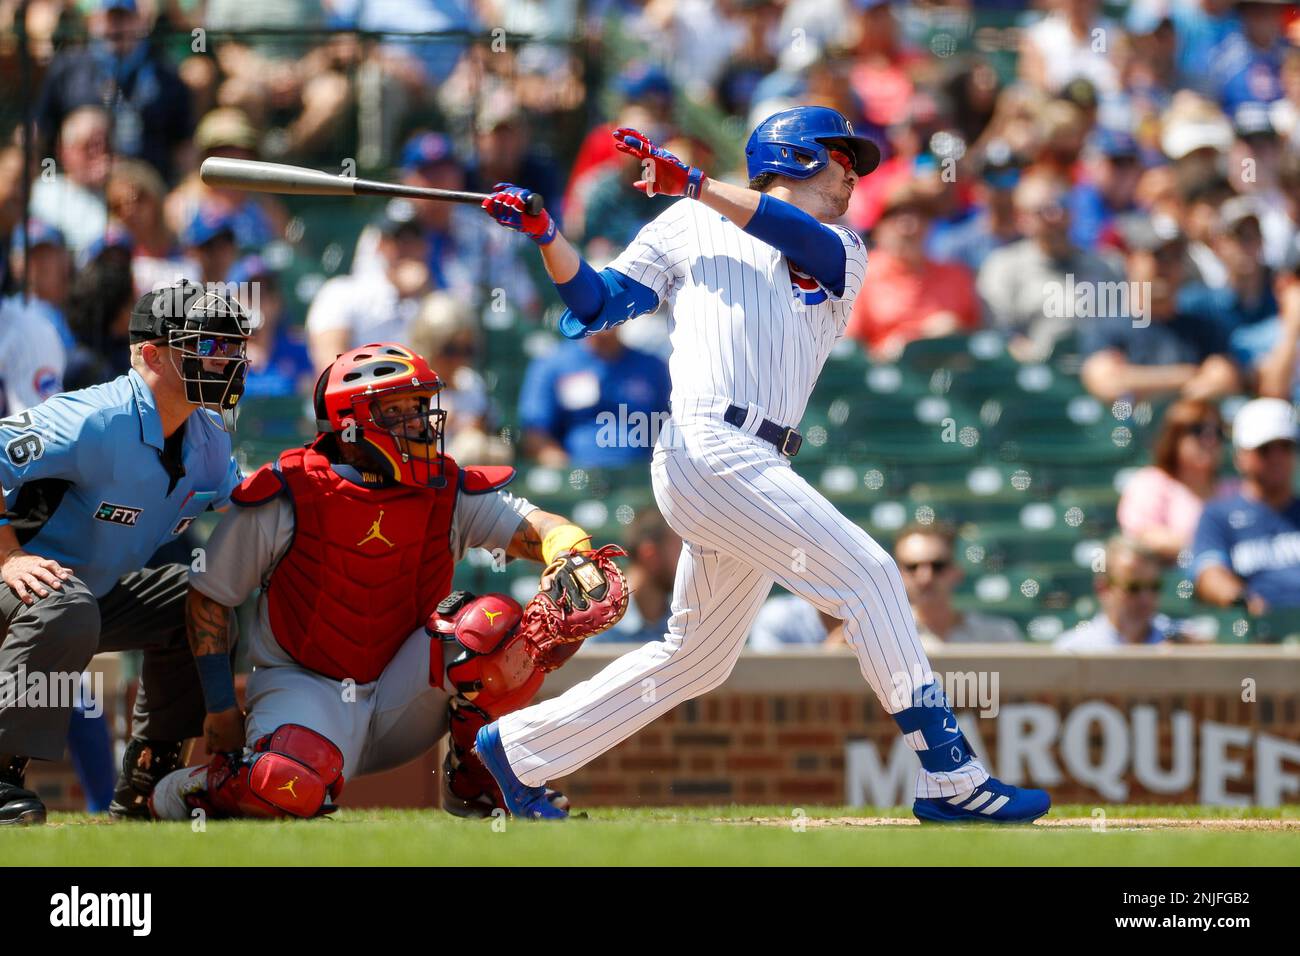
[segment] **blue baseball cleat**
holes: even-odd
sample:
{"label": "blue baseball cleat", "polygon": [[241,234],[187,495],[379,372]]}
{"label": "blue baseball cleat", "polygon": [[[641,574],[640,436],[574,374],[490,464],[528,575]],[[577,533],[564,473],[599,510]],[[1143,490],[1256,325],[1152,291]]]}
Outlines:
{"label": "blue baseball cleat", "polygon": [[531,787],[521,782],[512,771],[500,740],[496,721],[482,727],[476,735],[475,750],[484,765],[499,785],[508,809],[513,816],[525,819],[566,819],[569,815],[567,810],[551,801],[556,792],[543,787]]}
{"label": "blue baseball cleat", "polygon": [[916,798],[912,812],[923,823],[984,823],[1027,824],[1047,813],[1051,804],[1049,795],[1043,790],[1014,787],[991,777],[969,794],[950,798]]}

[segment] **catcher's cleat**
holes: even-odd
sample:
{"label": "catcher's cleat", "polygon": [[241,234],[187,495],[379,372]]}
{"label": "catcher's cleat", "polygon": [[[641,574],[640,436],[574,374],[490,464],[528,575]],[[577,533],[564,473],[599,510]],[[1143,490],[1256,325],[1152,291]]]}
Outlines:
{"label": "catcher's cleat", "polygon": [[182,765],[183,742],[171,742],[132,738],[126,746],[122,769],[109,810],[110,816],[116,820],[137,820],[146,821],[152,819],[148,801],[157,783],[165,776]]}
{"label": "catcher's cleat", "polygon": [[24,788],[24,777],[27,759],[0,757],[0,825],[42,825],[46,819],[46,808],[37,794]]}
{"label": "catcher's cleat", "polygon": [[508,810],[514,816],[526,819],[564,819],[568,817],[568,801],[561,794],[543,787],[530,787],[517,778],[511,769],[501,742],[496,721],[482,727],[477,734],[475,752],[496,781],[500,788]]}
{"label": "catcher's cleat", "polygon": [[197,808],[211,815],[211,808],[207,798],[207,788],[208,767],[204,766],[184,767],[171,772],[159,780],[148,800],[148,806],[154,819],[178,821],[190,819]]}
{"label": "catcher's cleat", "polygon": [[923,823],[979,823],[1028,824],[1047,813],[1051,804],[1049,795],[1043,790],[1014,787],[990,777],[970,793],[950,798],[916,798],[912,812]]}

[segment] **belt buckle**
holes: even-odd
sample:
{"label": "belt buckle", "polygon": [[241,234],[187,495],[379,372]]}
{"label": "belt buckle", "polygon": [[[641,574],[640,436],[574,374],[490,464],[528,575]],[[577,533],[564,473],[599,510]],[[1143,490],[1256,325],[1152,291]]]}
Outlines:
{"label": "belt buckle", "polygon": [[802,436],[792,428],[788,428],[785,433],[780,448],[781,453],[786,456],[792,458],[798,454],[802,444]]}

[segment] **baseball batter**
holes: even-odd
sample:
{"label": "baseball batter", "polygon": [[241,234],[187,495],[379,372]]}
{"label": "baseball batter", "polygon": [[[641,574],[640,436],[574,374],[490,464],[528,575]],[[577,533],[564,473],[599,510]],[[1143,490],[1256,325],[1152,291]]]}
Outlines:
{"label": "baseball batter", "polygon": [[615,131],[617,149],[642,161],[639,191],[685,197],[643,228],[628,248],[600,273],[584,262],[546,214],[525,212],[528,189],[501,183],[483,206],[499,223],[532,236],[568,309],[559,321],[562,334],[577,339],[671,304],[671,424],[661,433],[652,461],[653,490],[664,518],[684,538],[667,635],[625,655],[555,699],[508,714],[479,731],[476,748],[517,816],[555,819],[565,813],[546,800],[543,783],[574,771],[677,705],[721,685],[736,662],[755,616],[774,582],[840,620],[864,677],[921,762],[913,813],[923,821],[1030,822],[1050,809],[1046,792],[1010,786],[992,778],[972,753],[920,646],[899,571],[888,553],[790,468],[802,440],[796,429],[829,350],[843,334],[867,267],[866,249],[854,231],[837,225],[858,180],[879,165],[878,148],[832,108],[800,107],[773,114],[752,133],[746,148],[750,188],[717,182],[626,127]]}

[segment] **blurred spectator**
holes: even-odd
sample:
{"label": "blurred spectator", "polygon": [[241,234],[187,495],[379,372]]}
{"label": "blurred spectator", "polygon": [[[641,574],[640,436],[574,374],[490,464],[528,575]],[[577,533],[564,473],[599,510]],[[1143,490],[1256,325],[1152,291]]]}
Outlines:
{"label": "blurred spectator", "polygon": [[[493,308],[502,308],[529,319],[538,318],[541,300],[527,266],[534,244],[521,234],[496,228],[477,206],[438,202],[414,203],[414,221],[425,249],[424,260],[430,288],[447,290],[479,310],[490,303]],[[413,135],[403,147],[399,160],[401,182],[425,188],[465,189],[465,171],[447,135],[424,130]],[[359,277],[390,268],[379,249],[381,236],[379,227],[371,224],[358,237],[352,264],[352,274]]]}
{"label": "blurred spectator", "polygon": [[1214,104],[1188,91],[1180,91],[1174,98],[1169,109],[1161,116],[1160,147],[1165,156],[1175,163],[1181,176],[1219,174],[1234,140],[1234,130],[1227,118]]}
{"label": "blurred spectator", "polygon": [[1094,616],[1058,637],[1053,645],[1055,649],[1067,651],[1091,651],[1162,643],[1169,639],[1173,624],[1166,616],[1156,613],[1162,584],[1162,567],[1158,555],[1132,539],[1116,537],[1108,541],[1105,552],[1105,570],[1096,576],[1094,587],[1101,610]]}
{"label": "blurred spectator", "polygon": [[568,220],[580,215],[586,194],[595,182],[613,167],[621,166],[625,156],[617,150],[612,134],[614,129],[624,127],[635,128],[657,143],[664,143],[676,133],[673,117],[674,92],[671,80],[665,71],[653,64],[634,64],[618,77],[615,87],[623,99],[614,122],[597,125],[583,139],[571,168],[562,211]]}
{"label": "blurred spectator", "polygon": [[1262,232],[1262,256],[1269,265],[1278,265],[1297,232],[1289,213],[1287,199],[1283,194],[1280,185],[1282,147],[1264,103],[1246,102],[1239,106],[1234,117],[1235,140],[1229,151],[1227,167],[1233,189],[1255,201],[1255,213]]}
{"label": "blurred spectator", "polygon": [[[676,202],[678,198],[658,194],[648,198],[631,185],[641,177],[639,162],[636,157],[620,154],[619,162],[606,168],[590,183],[581,211],[581,219],[572,223],[573,230],[581,239],[587,257],[598,260],[609,260],[631,241],[643,226]],[[684,137],[672,137],[663,146],[688,165],[708,169],[712,158],[702,144]]]}
{"label": "blurred spectator", "polygon": [[1201,400],[1183,399],[1172,404],[1166,411],[1153,450],[1153,464],[1140,469],[1125,483],[1118,505],[1118,524],[1125,535],[1168,562],[1174,561],[1183,550],[1190,547],[1203,507],[1219,490],[1218,471],[1223,449],[1223,422],[1215,405]]}
{"label": "blurred spectator", "polygon": [[1201,300],[1222,313],[1230,327],[1247,326],[1276,315],[1277,303],[1273,290],[1273,276],[1263,259],[1263,241],[1259,204],[1254,196],[1242,196],[1226,201],[1220,209],[1219,222],[1212,239],[1213,251],[1226,270],[1227,282],[1224,287]]}
{"label": "blurred spectator", "polygon": [[1218,173],[1191,169],[1176,175],[1181,206],[1180,220],[1187,243],[1188,256],[1195,268],[1201,283],[1212,289],[1224,288],[1228,283],[1228,274],[1225,266],[1215,253],[1212,247],[1221,225],[1219,209],[1233,194],[1227,180]]}
{"label": "blurred spectator", "polygon": [[140,295],[164,285],[170,285],[183,278],[199,281],[199,270],[197,264],[184,258],[176,238],[164,222],[163,209],[166,192],[162,178],[147,164],[134,160],[116,160],[113,165],[106,188],[106,198],[111,220],[125,230],[133,255],[132,265],[136,288]]}
{"label": "blurred spectator", "polygon": [[468,303],[445,291],[435,291],[426,295],[406,340],[414,351],[425,359],[445,385],[439,396],[440,407],[447,412],[444,430],[446,452],[454,459],[465,464],[507,464],[514,457],[511,447],[495,435],[490,434],[492,411],[487,385],[474,366],[481,352],[481,337],[472,309]]}
{"label": "blurred spectator", "polygon": [[239,248],[236,241],[236,225],[234,217],[220,206],[200,206],[194,213],[182,232],[181,243],[187,257],[191,258],[199,267],[200,283],[221,283],[226,281],[239,256]]}
{"label": "blurred spectator", "polygon": [[[13,234],[11,260],[16,286],[25,286],[27,310],[41,315],[54,328],[65,348],[70,349],[75,342],[64,313],[68,288],[72,275],[72,263],[61,233],[56,229],[38,220],[29,220],[25,229],[20,227]],[[24,261],[24,241],[28,247]]]}
{"label": "blurred spectator", "polygon": [[129,248],[118,245],[107,245],[93,254],[73,278],[68,297],[67,309],[70,322],[78,343],[69,360],[64,386],[69,390],[80,389],[112,380],[130,370],[129,323],[131,310],[138,298],[133,285]]}
{"label": "blurred spectator", "polygon": [[900,186],[913,180],[917,174],[918,159],[925,153],[934,134],[939,131],[941,122],[938,104],[929,93],[921,91],[912,97],[904,118],[888,130],[888,144],[890,149],[882,152],[887,157],[873,173],[859,179],[852,195],[846,217],[849,223],[860,232],[866,233],[874,227],[889,196]]}
{"label": "blurred spectator", "polygon": [[[1213,92],[1210,72],[1207,68],[1215,48],[1238,26],[1234,0],[1178,0],[1169,5],[1169,14],[1175,23],[1177,42],[1177,58],[1180,70],[1199,91],[1207,94]],[[1169,0],[1134,0],[1134,6],[1164,6]]]}
{"label": "blurred spectator", "polygon": [[683,541],[667,524],[655,506],[647,505],[632,520],[623,539],[630,558],[626,572],[631,595],[626,612],[617,625],[592,640],[599,642],[627,642],[640,643],[663,640],[668,628],[678,561]]}
{"label": "blurred spectator", "polygon": [[67,361],[66,350],[54,326],[41,311],[24,304],[19,296],[0,300],[0,417],[14,415],[42,402],[62,390]]}
{"label": "blurred spectator", "polygon": [[618,467],[647,461],[657,436],[657,428],[668,408],[670,386],[667,365],[657,357],[624,346],[613,329],[576,341],[563,340],[548,354],[532,361],[525,372],[519,399],[519,417],[525,455],[548,467]]}
{"label": "blurred spectator", "polygon": [[204,10],[208,30],[242,32],[245,36],[223,38],[214,51],[224,79],[216,96],[221,105],[241,109],[262,129],[283,129],[283,134],[267,137],[273,155],[300,154],[316,148],[329,138],[345,115],[351,96],[350,82],[334,63],[335,44],[321,43],[309,33],[295,37],[282,31],[313,31],[325,24],[324,4],[318,0],[293,0],[281,3],[250,3],[245,0],[207,0]]}
{"label": "blurred spectator", "polygon": [[1005,141],[995,140],[986,147],[973,190],[975,205],[973,215],[960,223],[942,230],[936,228],[932,230],[927,246],[930,257],[942,262],[956,262],[966,266],[973,274],[977,273],[990,253],[1021,238],[1013,198],[1024,164],[1022,159],[1013,154]]}
{"label": "blurred spectator", "polygon": [[1300,375],[1296,374],[1300,366],[1300,248],[1296,248],[1272,280],[1279,311],[1270,318],[1234,329],[1230,338],[1232,355],[1253,379],[1256,392],[1261,396],[1300,401]]}
{"label": "blurred spectator", "polygon": [[1281,97],[1280,75],[1282,59],[1287,49],[1287,43],[1283,34],[1283,15],[1288,5],[1284,0],[1240,0],[1234,5],[1240,23],[1211,51],[1209,69],[1212,86],[1225,109],[1230,112],[1243,102],[1252,101],[1270,102]]}
{"label": "blurred spectator", "polygon": [[975,611],[962,611],[953,605],[952,595],[964,575],[956,560],[955,549],[957,537],[955,530],[944,524],[909,524],[900,531],[895,541],[894,552],[916,621],[918,635],[927,650],[946,643],[1004,643],[1024,640],[1020,628],[1010,619]]}
{"label": "blurred spectator", "polygon": [[486,193],[499,181],[525,186],[547,197],[560,197],[562,186],[560,173],[553,161],[536,149],[525,117],[514,95],[504,90],[497,90],[483,103],[475,119],[475,138],[474,161],[467,166],[465,173],[466,188]]}
{"label": "blurred spectator", "polygon": [[97,0],[88,18],[89,44],[60,51],[50,65],[36,109],[37,121],[48,146],[71,112],[88,104],[111,110],[111,152],[149,162],[168,182],[172,179],[179,149],[187,143],[193,131],[189,91],[165,57],[149,42],[147,25],[134,0]]}
{"label": "blurred spectator", "polygon": [[[373,225],[378,238],[376,250],[380,268],[334,277],[323,284],[311,304],[306,320],[309,348],[314,367],[321,371],[344,351],[367,343],[406,340],[421,299],[431,288],[428,264],[429,243],[420,227],[414,205],[409,200],[396,199],[389,201]],[[422,206],[447,207],[450,203],[423,203]]]}
{"label": "blurred spectator", "polygon": [[1103,233],[1119,214],[1132,211],[1135,207],[1135,195],[1141,172],[1138,145],[1128,131],[1100,128],[1094,131],[1085,153],[1085,179],[1071,190],[1068,202],[1070,218],[1070,239],[1077,247],[1089,250],[1095,249]]}
{"label": "blurred spectator", "polygon": [[1059,92],[1070,81],[1081,77],[1087,79],[1099,92],[1108,93],[1118,90],[1119,80],[1115,62],[1105,46],[1096,42],[1097,32],[1120,34],[1119,26],[1101,17],[1099,0],[1056,0],[1047,16],[1023,31],[1019,65],[1020,76],[1028,82],[1049,93]]}
{"label": "blurred spectator", "polygon": [[862,342],[877,360],[892,360],[914,339],[938,337],[977,328],[981,322],[973,275],[963,264],[934,262],[925,255],[925,240],[930,219],[924,196],[914,187],[906,185],[897,188],[887,201],[873,232],[875,244],[870,253],[870,266],[860,294],[856,298],[846,334]]}
{"label": "blurred spectator", "polygon": [[1233,419],[1234,462],[1243,482],[1238,493],[1211,501],[1205,508],[1195,533],[1193,568],[1199,598],[1220,606],[1244,606],[1251,614],[1262,614],[1272,608],[1300,607],[1300,502],[1292,491],[1297,437],[1295,409],[1287,400],[1260,397],[1243,405]]}
{"label": "blurred spectator", "polygon": [[1108,403],[1127,396],[1137,400],[1176,393],[1188,398],[1213,399],[1229,394],[1241,384],[1238,369],[1228,356],[1228,327],[1213,314],[1188,308],[1188,302],[1204,302],[1204,298],[1184,295],[1185,241],[1173,221],[1136,214],[1120,222],[1119,231],[1127,250],[1127,307],[1117,314],[1083,322],[1079,349],[1086,358],[1080,374],[1089,393]]}
{"label": "blurred spectator", "polygon": [[23,216],[22,164],[22,150],[13,146],[0,146],[0,295],[17,290],[17,284],[13,281],[9,254],[13,235]]}
{"label": "blurred spectator", "polygon": [[302,330],[286,321],[284,297],[276,273],[261,256],[252,255],[241,259],[228,273],[226,281],[237,287],[241,303],[249,310],[255,329],[247,344],[248,367],[244,397],[288,397],[309,394],[313,381],[313,369]]}
{"label": "blurred spectator", "polygon": [[1070,242],[1066,184],[1058,178],[1032,171],[1021,178],[1014,196],[1018,225],[1025,238],[991,252],[977,275],[977,288],[991,326],[1010,336],[1009,350],[1020,361],[1042,361],[1049,355],[1057,341],[1075,328],[1075,320],[1069,309],[1049,308],[1049,295],[1059,297],[1068,284],[1071,288],[1120,281],[1119,271],[1094,253],[1080,250]]}
{"label": "blurred spectator", "polygon": [[103,235],[107,222],[107,211],[102,195],[108,176],[111,158],[109,147],[109,116],[100,106],[83,106],[72,110],[63,120],[53,172],[43,167],[32,184],[29,216],[47,222],[60,230],[75,254]]}
{"label": "blurred spectator", "polygon": [[289,218],[285,208],[276,196],[229,188],[207,186],[199,177],[198,166],[207,158],[259,159],[257,130],[242,111],[234,108],[220,108],[207,113],[199,123],[194,136],[194,145],[198,154],[196,166],[166,199],[164,210],[167,225],[174,233],[181,233],[200,207],[221,210],[232,218],[237,246],[246,249],[257,249],[282,236]]}
{"label": "blurred spectator", "polygon": [[767,599],[756,616],[747,642],[751,649],[762,652],[777,651],[789,646],[802,645],[814,645],[827,646],[844,645],[842,622],[831,615],[819,610],[802,598],[787,594],[782,594]]}
{"label": "blurred spectator", "polygon": [[903,121],[913,97],[915,76],[931,62],[923,52],[907,47],[901,38],[896,17],[895,4],[889,0],[852,0],[857,12],[850,19],[851,29],[856,31],[856,43],[849,51],[852,63],[849,74],[850,87],[861,103],[865,119],[880,127],[888,127]]}

